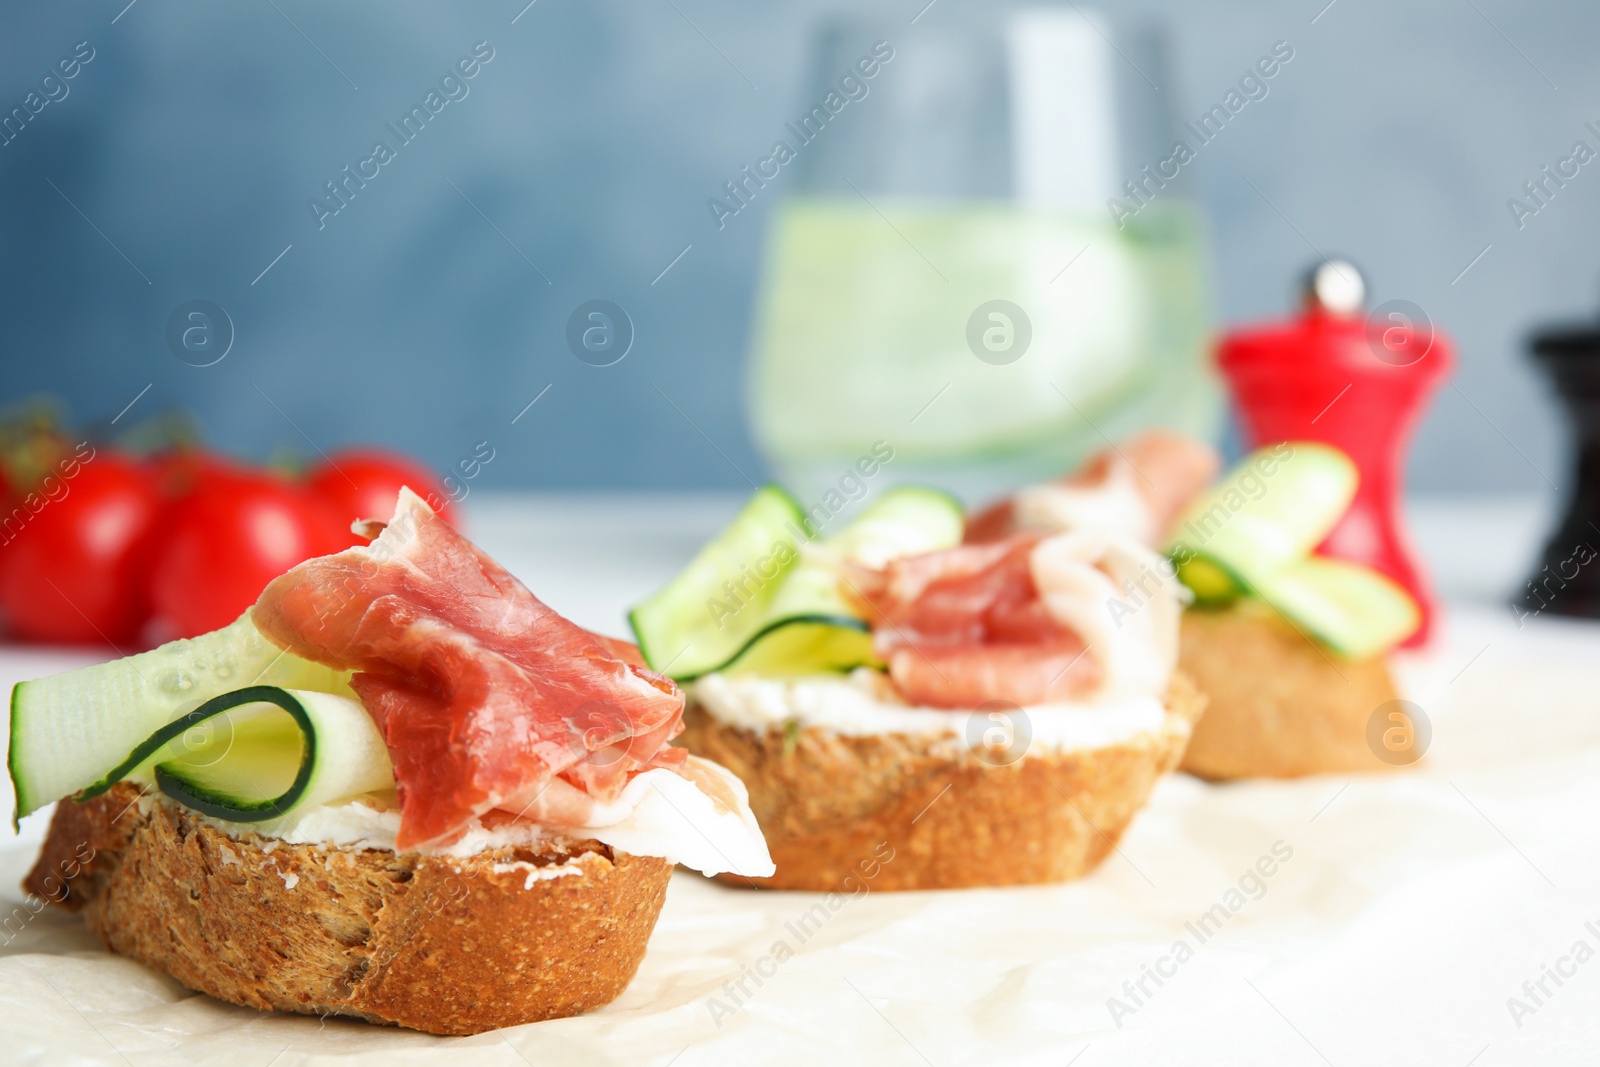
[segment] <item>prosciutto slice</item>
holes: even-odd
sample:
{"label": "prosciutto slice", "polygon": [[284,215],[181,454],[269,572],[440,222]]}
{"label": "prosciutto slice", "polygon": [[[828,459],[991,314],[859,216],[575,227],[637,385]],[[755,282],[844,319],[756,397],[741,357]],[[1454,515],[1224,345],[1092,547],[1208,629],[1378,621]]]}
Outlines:
{"label": "prosciutto slice", "polygon": [[1008,701],[1020,705],[1079,698],[1099,687],[1098,662],[1085,654],[1086,644],[1077,634],[1050,614],[1033,580],[1030,559],[1041,537],[1024,533],[996,543],[964,546],[896,560],[855,584],[870,609],[875,653],[886,662],[894,685],[909,702],[932,707],[973,708],[990,701]]}
{"label": "prosciutto slice", "polygon": [[1190,500],[1215,478],[1221,461],[1215,450],[1202,441],[1169,431],[1153,430],[1136,435],[1092,455],[1079,469],[1061,479],[1029,487],[975,515],[967,524],[966,541],[973,543],[993,542],[1021,530],[1047,532],[1086,529],[1115,533],[1147,545],[1158,545]]}
{"label": "prosciutto slice", "polygon": [[394,767],[401,812],[397,848],[446,844],[481,815],[496,809],[537,820],[580,825],[592,802],[615,800],[632,776],[649,767],[681,765],[685,753],[666,744],[680,729],[685,696],[672,680],[646,669],[634,646],[591,633],[558,615],[435,514],[411,491],[403,489],[395,515],[371,544],[303,562],[269,584],[253,609],[253,621],[268,638],[295,655],[354,673],[351,684],[385,738]]}
{"label": "prosciutto slice", "polygon": [[1101,702],[1132,695],[1162,695],[1176,660],[1179,596],[1176,582],[1160,557],[1129,540],[1096,530],[1061,534],[1016,533],[1002,540],[894,560],[881,570],[859,574],[853,584],[869,610],[876,654],[885,661],[897,691],[909,702],[931,707],[974,708],[997,700],[1024,706],[1056,702]]}

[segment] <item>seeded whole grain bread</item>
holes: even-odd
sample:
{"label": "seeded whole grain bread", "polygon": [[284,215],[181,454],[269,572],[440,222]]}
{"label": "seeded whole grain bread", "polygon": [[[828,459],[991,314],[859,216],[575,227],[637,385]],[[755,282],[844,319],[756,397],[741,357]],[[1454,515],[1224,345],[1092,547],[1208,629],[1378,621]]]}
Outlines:
{"label": "seeded whole grain bread", "polygon": [[1393,770],[1397,765],[1380,759],[1368,745],[1368,724],[1375,711],[1398,696],[1384,657],[1356,661],[1338,659],[1314,643],[1266,605],[1248,599],[1222,610],[1188,610],[1183,615],[1180,640],[1180,666],[1210,698],[1204,719],[1198,724],[1182,763],[1182,770],[1213,780],[1259,777],[1288,778],[1316,774]]}
{"label": "seeded whole grain bread", "polygon": [[[463,859],[329,846],[291,845],[249,834],[236,838],[194,813],[122,783],[93,801],[59,803],[41,857],[24,885],[32,892],[81,913],[110,949],[162,970],[189,988],[254,1009],[351,1016],[441,1034],[467,1034],[589,1011],[616,998],[634,976],[663,903],[672,866],[662,859],[621,854],[596,841],[567,842],[538,851],[506,848]],[[64,885],[57,873],[76,872]]]}
{"label": "seeded whole grain bread", "polygon": [[719,721],[691,700],[679,745],[723,765],[743,780],[777,868],[772,878],[718,877],[729,884],[812,891],[909,890],[1063,882],[1092,870],[1114,846],[1137,811],[1144,806],[1158,778],[1175,767],[1206,702],[1191,682],[1180,674],[1172,679],[1163,727],[1118,744],[1091,750],[1052,753],[1034,745],[1010,762],[994,751],[972,750],[949,736],[890,734],[850,736],[819,728],[753,731]]}

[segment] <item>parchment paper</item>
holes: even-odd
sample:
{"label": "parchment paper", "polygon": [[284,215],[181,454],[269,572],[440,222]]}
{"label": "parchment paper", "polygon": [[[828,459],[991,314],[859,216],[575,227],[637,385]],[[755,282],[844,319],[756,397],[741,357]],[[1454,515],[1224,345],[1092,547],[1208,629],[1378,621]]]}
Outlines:
{"label": "parchment paper", "polygon": [[[838,1063],[931,1064],[1432,1064],[1593,1063],[1600,1043],[1600,958],[1576,961],[1577,942],[1600,948],[1600,627],[1537,621],[1518,631],[1506,615],[1459,613],[1443,650],[1411,669],[1410,682],[1435,731],[1424,765],[1397,775],[1210,786],[1181,775],[1166,779],[1113,856],[1092,876],[1063,887],[908,894],[868,893],[829,910],[822,896],[730,890],[679,872],[639,975],[621,1000],[591,1016],[448,1040],[353,1022],[256,1013],[193,994],[141,965],[107,954],[75,919],[48,911],[31,918],[0,952],[0,1061],[47,1064],[226,1064],[235,1067],[469,1062],[476,1065]],[[35,820],[0,847],[9,913],[42,826]],[[7,657],[3,682],[61,667]],[[1543,967],[1570,973],[1556,985]]]}

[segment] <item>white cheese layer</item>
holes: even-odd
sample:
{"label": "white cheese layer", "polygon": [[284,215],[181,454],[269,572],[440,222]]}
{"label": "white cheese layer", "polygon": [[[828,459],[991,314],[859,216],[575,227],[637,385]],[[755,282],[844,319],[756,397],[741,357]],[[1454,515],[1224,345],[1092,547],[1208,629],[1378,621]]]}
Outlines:
{"label": "white cheese layer", "polygon": [[[676,771],[658,767],[634,776],[615,802],[596,805],[585,825],[552,827],[519,822],[489,830],[475,826],[449,847],[431,853],[464,858],[498,847],[535,845],[554,836],[597,840],[627,854],[661,857],[711,875],[725,872],[755,877],[770,876],[775,870],[762,834],[748,805],[748,794],[742,782],[720,765],[690,756],[693,773],[716,783],[719,800]],[[249,833],[293,843],[393,851],[401,817],[392,797],[370,796],[311,807],[276,820],[251,824],[209,820],[234,837]]]}
{"label": "white cheese layer", "polygon": [[784,729],[791,722],[802,728],[817,727],[848,736],[892,734],[943,736],[971,750],[993,743],[996,727],[1027,732],[1026,744],[1057,752],[1091,750],[1117,744],[1162,727],[1167,709],[1157,696],[1130,696],[1104,704],[1057,703],[1030,706],[998,714],[1020,717],[1020,721],[1003,724],[994,719],[995,709],[954,710],[907,705],[880,673],[862,668],[848,676],[826,675],[779,678],[710,674],[694,682],[690,698],[718,721],[756,732]]}

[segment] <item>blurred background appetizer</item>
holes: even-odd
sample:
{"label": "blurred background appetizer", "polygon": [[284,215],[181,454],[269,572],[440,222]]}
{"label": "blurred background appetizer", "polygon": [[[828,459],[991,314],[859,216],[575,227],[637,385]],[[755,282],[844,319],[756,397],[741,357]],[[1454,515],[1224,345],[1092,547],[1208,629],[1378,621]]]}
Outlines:
{"label": "blurred background appetizer", "polygon": [[962,543],[964,515],[955,500],[919,486],[888,490],[846,525],[822,537],[815,518],[777,487],[766,487],[669,585],[634,609],[630,620],[648,663],[690,685],[684,744],[743,778],[778,869],[762,886],[835,891],[871,875],[876,889],[928,889],[1063,881],[1089,872],[1109,853],[1160,777],[1176,765],[1204,700],[1177,672],[1180,595],[1176,581],[1157,582],[1131,601],[1126,591],[1161,574],[1161,557],[1114,525],[1088,525],[1062,534],[1023,528],[983,543]]}
{"label": "blurred background appetizer", "polygon": [[1312,552],[1348,513],[1360,476],[1345,454],[1318,442],[1282,442],[1249,455],[1187,509],[1171,534],[1168,551],[1194,601],[1183,620],[1180,663],[1208,696],[1208,710],[1184,757],[1183,769],[1211,779],[1383,770],[1415,761],[1373,743],[1368,724],[1388,706],[1404,716],[1386,656],[1420,627],[1423,612],[1407,590],[1375,568]]}

